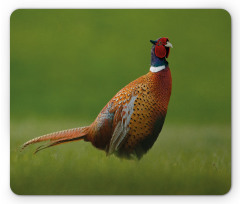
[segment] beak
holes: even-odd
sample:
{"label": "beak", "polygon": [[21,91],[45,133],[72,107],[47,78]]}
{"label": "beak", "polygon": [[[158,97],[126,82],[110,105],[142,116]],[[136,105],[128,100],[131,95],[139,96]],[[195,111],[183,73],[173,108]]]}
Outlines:
{"label": "beak", "polygon": [[165,47],[169,47],[173,48],[172,44],[171,43],[167,41],[166,45],[165,46]]}
{"label": "beak", "polygon": [[151,43],[155,45],[157,42],[158,41],[150,40]]}

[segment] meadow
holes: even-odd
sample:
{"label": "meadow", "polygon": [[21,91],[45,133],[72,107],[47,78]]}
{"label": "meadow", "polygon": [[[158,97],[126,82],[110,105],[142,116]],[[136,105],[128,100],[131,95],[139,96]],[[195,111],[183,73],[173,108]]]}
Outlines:
{"label": "meadow", "polygon": [[[201,195],[206,194],[223,195],[231,189],[231,17],[225,10],[15,10],[11,16],[10,21],[10,176],[11,189],[14,193],[24,195],[62,195],[97,195]],[[173,45],[168,60],[172,74],[173,86],[167,117],[162,131],[153,147],[140,161],[119,159],[113,155],[106,157],[105,153],[96,149],[89,143],[81,141],[49,148],[35,155],[33,153],[37,145],[20,152],[19,147],[29,139],[51,132],[90,124],[104,106],[114,95],[120,89],[131,81],[148,72],[150,65],[150,39],[156,39],[163,36],[168,37]]]}

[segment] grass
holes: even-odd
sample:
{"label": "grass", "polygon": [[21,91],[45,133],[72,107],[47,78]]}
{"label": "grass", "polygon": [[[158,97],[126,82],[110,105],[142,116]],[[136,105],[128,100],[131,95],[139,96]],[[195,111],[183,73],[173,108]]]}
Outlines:
{"label": "grass", "polygon": [[[10,181],[12,190],[18,194],[166,194],[226,194],[231,187],[231,16],[224,10],[93,10],[33,10],[20,9],[12,13],[10,21],[10,97],[11,139]],[[150,65],[150,39],[156,39],[163,36],[168,37],[173,45],[168,60],[172,75],[173,87],[166,121],[162,133],[153,147],[140,162],[121,160],[114,156],[106,157],[105,153],[94,148],[89,143],[79,142],[66,144],[45,150],[36,155],[32,154],[34,147],[30,147],[21,153],[17,150],[19,146],[28,140],[46,133],[90,124],[108,101],[125,85],[148,72]]]}
{"label": "grass", "polygon": [[[31,195],[40,194],[52,194],[56,195],[67,194],[73,195],[78,194],[82,195],[87,194],[92,195],[97,194],[120,195],[124,194],[129,195],[133,194],[140,195],[151,195],[158,194],[162,195],[203,194],[224,194],[229,191],[231,184],[231,147],[230,126],[203,125],[201,126],[187,125],[174,125],[166,124],[156,143],[150,151],[139,161],[135,161],[121,160],[113,155],[106,158],[105,152],[95,149],[91,144],[82,141],[53,147],[34,155],[33,152],[37,145],[29,148],[20,153],[17,149],[20,145],[37,134],[42,134],[63,128],[76,127],[80,124],[70,120],[67,124],[65,120],[56,121],[34,120],[32,119],[20,122],[11,122],[11,134],[15,136],[11,141],[11,187],[14,192],[18,194],[27,194]],[[84,122],[79,125],[86,125]]]}

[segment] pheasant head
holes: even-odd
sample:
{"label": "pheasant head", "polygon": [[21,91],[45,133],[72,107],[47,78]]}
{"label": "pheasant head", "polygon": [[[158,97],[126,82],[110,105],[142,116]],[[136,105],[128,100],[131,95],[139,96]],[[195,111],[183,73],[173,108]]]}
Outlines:
{"label": "pheasant head", "polygon": [[151,65],[154,67],[162,66],[163,65],[167,66],[168,65],[168,61],[167,63],[166,58],[168,58],[170,52],[170,48],[173,48],[172,44],[170,43],[168,38],[164,37],[162,38],[160,38],[154,41],[155,40],[150,40],[150,41],[153,45],[151,51]]}

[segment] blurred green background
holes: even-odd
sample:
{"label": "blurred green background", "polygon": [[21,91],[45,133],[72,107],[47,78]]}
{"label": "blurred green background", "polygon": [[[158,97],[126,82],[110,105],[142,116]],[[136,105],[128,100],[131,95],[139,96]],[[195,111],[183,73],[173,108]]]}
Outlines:
{"label": "blurred green background", "polygon": [[[210,194],[226,194],[231,186],[231,17],[225,10],[22,10],[13,11],[10,20],[10,124],[11,138],[10,177],[11,189],[18,194]],[[31,138],[55,131],[87,125],[92,122],[107,102],[125,85],[148,72],[150,65],[150,39],[155,39],[168,36],[173,46],[168,59],[172,75],[173,85],[172,94],[164,127],[157,141],[149,152],[139,162],[135,161],[122,160],[114,156],[106,157],[105,153],[94,148],[90,143],[78,142],[57,146],[43,151],[36,155],[32,154],[36,146],[30,147],[23,152],[18,151],[19,146]]]}

